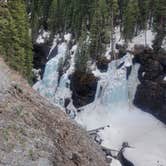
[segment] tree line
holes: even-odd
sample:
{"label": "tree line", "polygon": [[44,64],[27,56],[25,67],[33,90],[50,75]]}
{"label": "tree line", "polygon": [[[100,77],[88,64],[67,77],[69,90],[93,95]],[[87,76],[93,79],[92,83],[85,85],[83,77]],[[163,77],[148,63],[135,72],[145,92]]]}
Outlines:
{"label": "tree line", "polygon": [[79,44],[79,48],[77,52],[77,57],[76,59],[77,63],[81,63],[82,68],[81,70],[85,69],[87,60],[97,61],[105,51],[107,46],[110,42],[110,35],[111,37],[112,48],[114,43],[114,39],[115,27],[119,26],[120,28],[121,36],[125,39],[126,43],[128,42],[141,31],[145,31],[145,44],[146,42],[146,32],[150,27],[156,33],[156,37],[154,41],[154,49],[159,50],[166,33],[165,21],[166,21],[166,0],[9,0],[0,3],[0,48],[1,54],[3,54],[6,60],[12,67],[20,72],[29,79],[31,77],[32,61],[32,43],[34,43],[38,35],[39,29],[44,29],[51,32],[50,40],[53,39],[55,34],[58,33],[71,32]]}
{"label": "tree line", "polygon": [[[152,29],[157,34],[154,43],[154,47],[157,51],[161,46],[162,42],[165,36],[166,2],[165,0],[31,0],[29,1],[31,16],[31,23],[32,27],[33,37],[37,36],[38,30],[41,28],[51,31],[52,37],[57,33],[66,32],[71,32],[75,37],[80,44],[80,48],[78,51],[78,57],[85,57],[85,59],[91,58],[92,60],[96,60],[105,52],[106,46],[110,41],[110,35],[113,44],[115,29],[116,26],[120,26],[121,36],[125,39],[126,43],[132,40],[133,37],[137,35],[140,31],[144,31],[145,37],[145,45],[147,40],[146,33],[147,29]],[[89,45],[84,41],[89,37]],[[78,58],[80,62],[80,58]]]}

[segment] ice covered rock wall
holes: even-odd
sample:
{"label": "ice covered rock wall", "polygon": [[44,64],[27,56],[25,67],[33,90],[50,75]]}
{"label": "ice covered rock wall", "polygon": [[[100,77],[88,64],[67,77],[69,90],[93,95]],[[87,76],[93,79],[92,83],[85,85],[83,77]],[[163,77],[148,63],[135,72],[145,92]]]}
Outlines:
{"label": "ice covered rock wall", "polygon": [[[47,62],[43,78],[43,79],[37,82],[33,87],[36,90],[43,96],[47,98],[49,100],[54,104],[61,106],[63,108],[65,103],[65,99],[67,98],[71,99],[70,82],[69,77],[72,72],[74,72],[74,60],[77,47],[77,45],[73,45],[73,46],[70,51],[69,47],[69,43],[71,39],[71,34],[68,34],[64,35],[64,39],[63,43],[59,36],[55,36],[55,37],[54,41],[47,58],[49,59],[49,56],[54,56]],[[61,71],[63,68],[66,61],[69,61],[69,66],[65,72]],[[53,52],[55,48],[57,48],[57,52]]]}

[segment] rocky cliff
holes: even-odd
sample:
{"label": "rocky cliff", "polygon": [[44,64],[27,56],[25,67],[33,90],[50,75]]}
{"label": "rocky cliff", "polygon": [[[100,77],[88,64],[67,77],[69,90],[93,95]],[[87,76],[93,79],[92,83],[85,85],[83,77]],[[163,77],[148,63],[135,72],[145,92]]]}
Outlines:
{"label": "rocky cliff", "polygon": [[105,158],[102,152],[98,146],[89,138],[86,132],[73,121],[67,118],[67,116],[58,108],[56,108],[43,98],[36,93],[18,74],[10,70],[1,58],[0,60],[0,79],[1,77],[0,86],[0,139],[0,165],[3,166],[73,166],[106,166]]}
{"label": "rocky cliff", "polygon": [[152,50],[148,49],[146,49],[142,52],[141,52],[134,57],[136,57],[136,61],[140,63],[141,64],[138,75],[140,82],[139,87],[138,85],[137,90],[134,101],[135,105],[142,109],[143,110],[149,112],[163,122],[166,123],[166,53],[164,50],[160,52],[156,53]]}

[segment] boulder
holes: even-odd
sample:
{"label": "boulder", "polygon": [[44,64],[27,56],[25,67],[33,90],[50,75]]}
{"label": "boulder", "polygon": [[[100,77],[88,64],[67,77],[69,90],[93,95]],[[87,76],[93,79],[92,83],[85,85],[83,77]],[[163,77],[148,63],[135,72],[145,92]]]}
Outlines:
{"label": "boulder", "polygon": [[44,70],[45,70],[45,66],[48,60],[47,58],[50,48],[45,44],[34,44],[33,47],[34,56],[33,59],[33,67],[36,69],[40,69],[41,71],[41,78],[43,78]]}
{"label": "boulder", "polygon": [[76,71],[78,72],[72,73],[74,74],[70,77],[71,83],[72,96],[74,106],[78,108],[79,107],[83,106],[90,103],[94,101],[95,96],[97,87],[97,79],[92,73],[88,73],[82,72]]}

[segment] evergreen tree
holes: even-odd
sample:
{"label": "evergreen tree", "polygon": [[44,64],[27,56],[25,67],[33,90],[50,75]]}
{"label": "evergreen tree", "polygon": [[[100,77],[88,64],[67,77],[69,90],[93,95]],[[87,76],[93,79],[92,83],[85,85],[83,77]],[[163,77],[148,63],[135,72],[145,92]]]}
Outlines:
{"label": "evergreen tree", "polygon": [[137,22],[139,17],[139,13],[138,2],[137,0],[130,0],[128,3],[126,8],[124,12],[123,28],[123,35],[126,41],[131,40],[133,38],[137,31],[136,29],[137,27]]}
{"label": "evergreen tree", "polygon": [[111,8],[110,12],[111,18],[111,43],[110,41],[111,47],[110,45],[111,48],[112,58],[116,59],[114,51],[115,45],[115,29],[117,17],[119,13],[118,12],[118,1],[116,0],[111,0],[109,6],[110,4],[110,10]]}
{"label": "evergreen tree", "polygon": [[1,49],[3,47],[2,51],[5,59],[11,67],[18,71],[22,74],[28,79],[30,80],[31,76],[32,64],[32,52],[31,39],[29,29],[28,20],[25,3],[23,0],[13,0],[6,3],[1,4],[2,7],[3,5],[3,10],[4,15],[1,15],[0,20],[0,27],[2,22],[3,24],[2,31],[3,35],[1,36],[3,36],[0,41],[0,45]]}
{"label": "evergreen tree", "polygon": [[166,23],[165,25],[166,21],[166,1],[164,0],[155,0],[154,4],[155,4],[154,20],[154,31],[156,32],[156,36],[154,41],[153,43],[153,47],[156,52],[160,50],[161,46],[163,41],[166,36]]}
{"label": "evergreen tree", "polygon": [[102,25],[101,24],[101,16],[98,9],[97,9],[94,14],[91,27],[90,30],[90,41],[91,39],[90,48],[90,53],[91,57],[95,60],[97,59],[101,52],[102,51],[98,49],[100,49],[101,39],[100,37],[101,33],[101,29],[100,29]]}
{"label": "evergreen tree", "polygon": [[56,32],[56,29],[58,29],[58,17],[59,19],[58,14],[58,0],[52,0],[51,6],[50,7],[48,21],[48,25],[52,33],[52,35],[53,37]]}
{"label": "evergreen tree", "polygon": [[83,28],[80,39],[79,38],[79,43],[77,51],[75,58],[75,65],[76,71],[78,71],[82,73],[86,73],[87,69],[87,63],[90,58],[89,55],[89,41],[86,29],[84,28]]}
{"label": "evergreen tree", "polygon": [[145,46],[147,43],[147,35],[148,23],[150,19],[151,10],[150,1],[151,0],[138,0],[138,4],[140,13],[140,17],[138,19],[138,24],[139,30],[144,30],[145,42]]}
{"label": "evergreen tree", "polygon": [[0,30],[1,28],[0,33],[0,51],[1,55],[5,55],[5,59],[8,60],[8,56],[10,55],[10,50],[11,50],[10,46],[11,46],[10,42],[10,38],[9,33],[10,35],[10,29],[9,29],[12,17],[11,19],[11,17],[10,13],[8,9],[7,3],[0,3]]}
{"label": "evergreen tree", "polygon": [[90,54],[93,60],[97,60],[103,53],[105,50],[108,35],[106,31],[108,30],[109,18],[109,11],[108,6],[105,0],[100,0],[95,2],[95,9],[93,14],[92,21],[90,28],[90,41],[91,39],[90,48]]}

